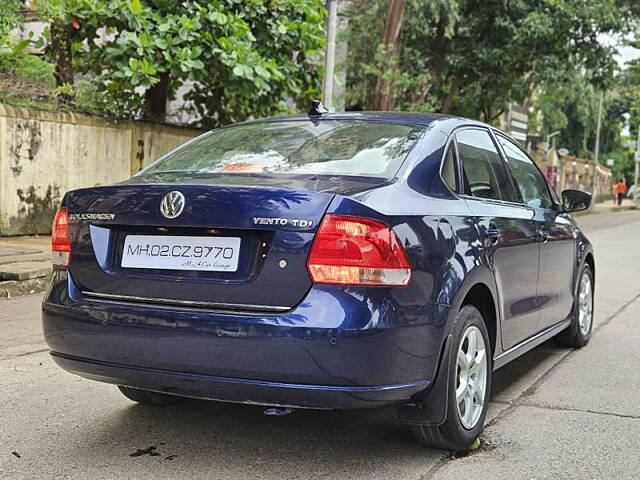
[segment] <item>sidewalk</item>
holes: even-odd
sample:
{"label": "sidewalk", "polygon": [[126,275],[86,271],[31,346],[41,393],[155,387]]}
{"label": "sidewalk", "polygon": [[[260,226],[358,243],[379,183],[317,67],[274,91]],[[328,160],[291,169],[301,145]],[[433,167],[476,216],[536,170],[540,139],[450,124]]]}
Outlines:
{"label": "sidewalk", "polygon": [[633,200],[628,198],[623,200],[622,204],[619,206],[612,200],[607,200],[603,202],[594,204],[592,209],[595,210],[590,213],[599,213],[621,211],[625,210],[638,209],[638,204]]}
{"label": "sidewalk", "polygon": [[25,293],[32,293],[43,290],[46,286],[51,271],[50,248],[50,238],[47,234],[42,236],[0,237],[0,297],[10,297]]}

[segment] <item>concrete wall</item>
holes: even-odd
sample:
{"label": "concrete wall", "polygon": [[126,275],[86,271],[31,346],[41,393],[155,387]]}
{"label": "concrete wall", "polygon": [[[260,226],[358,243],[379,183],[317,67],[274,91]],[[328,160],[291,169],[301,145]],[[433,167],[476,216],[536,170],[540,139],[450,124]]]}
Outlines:
{"label": "concrete wall", "polygon": [[[546,153],[547,145],[543,143],[538,143],[537,147],[530,152],[534,160],[541,169],[543,173],[547,174],[547,169],[552,166],[557,168],[557,177],[556,190],[558,194],[565,189],[577,189],[587,191],[592,193],[596,202],[600,202],[612,197],[612,186],[613,180],[611,170],[605,166],[599,165],[594,169],[595,163],[594,161],[568,155],[563,157],[560,156],[553,150]],[[596,176],[594,183],[593,179],[594,171]],[[591,191],[595,188],[595,192]]]}
{"label": "concrete wall", "polygon": [[69,113],[54,113],[9,107],[0,103],[0,235],[48,233],[53,216],[65,192],[76,188],[114,183],[125,179],[163,154],[180,145],[200,132],[196,130],[138,122],[111,123],[99,118]]}

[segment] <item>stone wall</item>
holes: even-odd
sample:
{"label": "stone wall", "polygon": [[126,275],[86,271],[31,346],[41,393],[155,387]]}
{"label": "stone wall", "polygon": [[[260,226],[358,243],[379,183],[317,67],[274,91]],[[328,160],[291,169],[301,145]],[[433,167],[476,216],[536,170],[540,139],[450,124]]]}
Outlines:
{"label": "stone wall", "polygon": [[182,144],[200,132],[196,130],[138,122],[112,123],[100,118],[70,113],[55,113],[10,107],[0,104],[0,235],[12,235],[42,233],[49,233],[53,216],[65,192],[72,189],[114,183],[127,178],[165,153]]}

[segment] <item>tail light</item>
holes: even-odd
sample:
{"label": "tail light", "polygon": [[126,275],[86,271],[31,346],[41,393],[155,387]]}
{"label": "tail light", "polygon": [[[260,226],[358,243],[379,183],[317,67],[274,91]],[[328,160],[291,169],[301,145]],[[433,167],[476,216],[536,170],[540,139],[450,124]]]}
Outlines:
{"label": "tail light", "polygon": [[55,267],[67,267],[69,262],[71,247],[70,249],[69,227],[70,219],[66,208],[60,208],[55,216],[52,227],[52,262]]}
{"label": "tail light", "polygon": [[403,286],[409,283],[411,271],[405,251],[395,233],[384,223],[372,219],[328,214],[324,219],[316,235],[307,263],[308,270],[313,281],[317,283],[332,284],[386,286]]}

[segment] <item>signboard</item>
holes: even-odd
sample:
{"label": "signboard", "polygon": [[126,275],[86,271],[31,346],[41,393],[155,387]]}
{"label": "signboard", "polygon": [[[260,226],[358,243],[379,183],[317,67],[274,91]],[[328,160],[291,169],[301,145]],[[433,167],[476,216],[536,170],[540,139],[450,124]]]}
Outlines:
{"label": "signboard", "polygon": [[514,103],[510,103],[508,113],[508,122],[507,129],[508,133],[524,147],[526,147],[527,134],[528,130],[528,113],[527,109]]}
{"label": "signboard", "polygon": [[606,165],[610,167],[614,166],[615,162],[615,160],[613,159],[607,159],[606,161]]}

